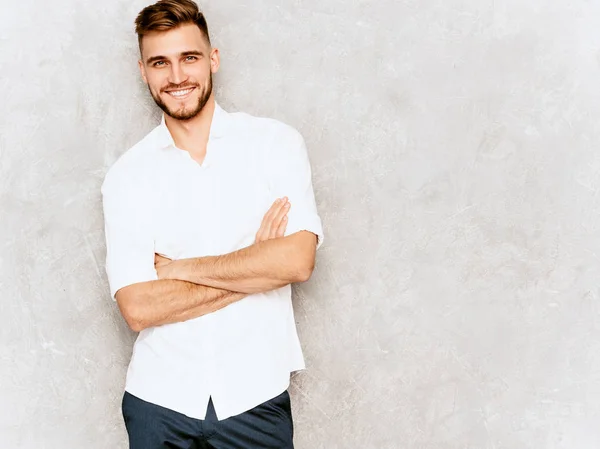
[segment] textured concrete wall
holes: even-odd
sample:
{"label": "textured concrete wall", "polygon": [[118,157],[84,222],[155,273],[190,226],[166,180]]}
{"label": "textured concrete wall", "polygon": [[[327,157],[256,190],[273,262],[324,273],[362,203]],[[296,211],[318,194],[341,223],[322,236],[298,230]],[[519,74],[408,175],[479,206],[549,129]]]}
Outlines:
{"label": "textured concrete wall", "polygon": [[[295,376],[292,389],[298,448],[540,449],[545,448],[587,449],[600,447],[600,194],[600,94],[600,4],[596,1],[487,0],[253,1],[218,0],[203,3],[216,45],[222,50],[222,70],[217,78],[217,99],[226,108],[277,118],[300,128],[309,147],[318,204],[328,237],[311,281],[295,288],[297,318],[309,369]],[[109,165],[158,121],[158,112],[138,78],[132,20],[145,1],[3,1],[0,14],[0,288],[0,448],[98,449],[127,447],[119,403],[133,338],[109,297],[104,268],[104,241],[99,186]]]}

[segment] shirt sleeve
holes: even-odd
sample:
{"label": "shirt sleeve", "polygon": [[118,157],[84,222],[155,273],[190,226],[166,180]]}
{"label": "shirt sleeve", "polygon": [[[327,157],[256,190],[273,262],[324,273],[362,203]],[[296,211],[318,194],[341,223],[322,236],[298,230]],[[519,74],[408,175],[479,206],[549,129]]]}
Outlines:
{"label": "shirt sleeve", "polygon": [[311,176],[311,168],[307,150],[304,140],[300,133],[294,129],[286,126],[285,131],[282,135],[277,136],[272,144],[267,163],[269,169],[270,189],[273,196],[272,200],[282,197],[287,196],[291,204],[285,236],[304,230],[314,233],[317,237],[317,249],[322,245],[324,238],[322,223],[317,211]]}
{"label": "shirt sleeve", "polygon": [[142,188],[130,182],[118,181],[107,176],[101,188],[102,193],[105,228],[106,248],[106,261],[105,265],[110,289],[111,298],[116,301],[115,295],[119,289],[132,284],[159,279],[154,266],[154,240],[151,230],[151,219],[150,206],[144,197]]}

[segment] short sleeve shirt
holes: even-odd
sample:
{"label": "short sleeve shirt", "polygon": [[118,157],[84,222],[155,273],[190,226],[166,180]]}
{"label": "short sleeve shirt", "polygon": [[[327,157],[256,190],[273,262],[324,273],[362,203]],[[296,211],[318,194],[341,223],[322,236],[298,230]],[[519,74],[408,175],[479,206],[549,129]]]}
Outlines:
{"label": "short sleeve shirt", "polygon": [[[321,220],[317,212],[311,178],[311,167],[303,138],[295,129],[276,120],[256,117],[243,113],[227,113],[216,103],[206,154],[202,165],[192,159],[189,153],[176,147],[163,117],[161,123],[139,142],[123,154],[108,171],[102,187],[107,252],[106,267],[112,300],[118,290],[128,285],[157,279],[154,263],[154,252],[175,259],[224,254],[252,245],[264,215],[276,198],[287,196],[291,203],[285,236],[304,230],[317,234],[317,249],[321,246],[324,238]],[[198,419],[204,419],[210,396],[219,420],[244,412],[287,389],[290,372],[304,368],[304,361],[296,330],[291,300],[291,286],[287,286],[275,290],[251,295],[218,311],[187,321],[148,328],[139,333],[127,374],[126,390],[144,400]]]}

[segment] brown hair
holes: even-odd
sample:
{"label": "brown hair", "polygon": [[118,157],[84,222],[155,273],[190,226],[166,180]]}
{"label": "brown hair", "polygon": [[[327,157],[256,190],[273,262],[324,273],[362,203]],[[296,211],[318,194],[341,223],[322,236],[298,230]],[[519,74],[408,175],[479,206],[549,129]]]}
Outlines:
{"label": "brown hair", "polygon": [[205,18],[195,2],[191,0],[160,0],[155,3],[144,8],[137,16],[135,22],[135,30],[138,36],[138,42],[141,53],[142,49],[142,39],[145,34],[154,31],[166,31],[177,27],[184,24],[193,23],[197,25],[204,35],[210,46],[210,40],[207,23]]}

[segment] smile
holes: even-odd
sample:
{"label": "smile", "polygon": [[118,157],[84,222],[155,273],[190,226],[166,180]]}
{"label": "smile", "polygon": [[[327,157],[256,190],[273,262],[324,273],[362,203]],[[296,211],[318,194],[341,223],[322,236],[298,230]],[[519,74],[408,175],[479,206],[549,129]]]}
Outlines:
{"label": "smile", "polygon": [[167,92],[170,95],[175,98],[180,99],[186,98],[195,88],[187,88],[189,89],[171,91]]}

